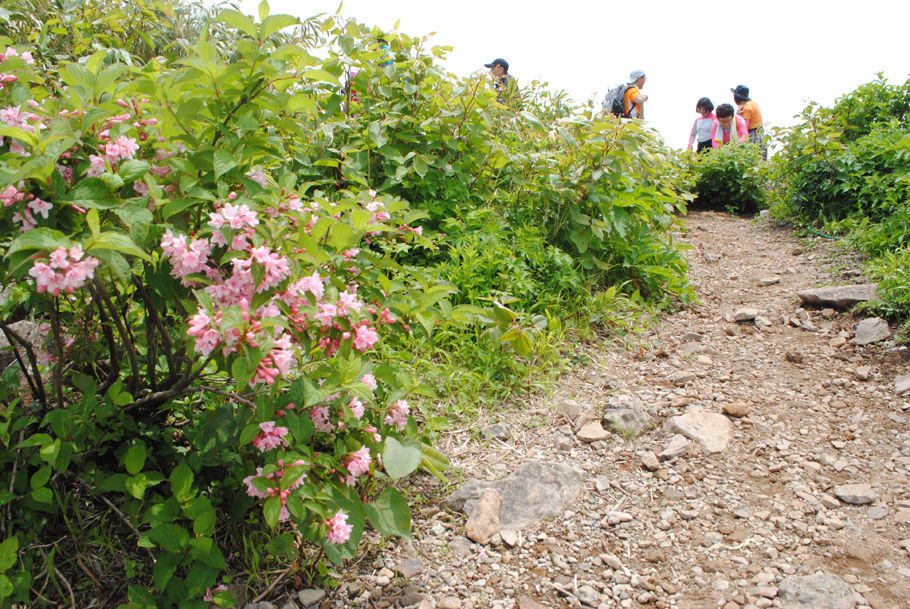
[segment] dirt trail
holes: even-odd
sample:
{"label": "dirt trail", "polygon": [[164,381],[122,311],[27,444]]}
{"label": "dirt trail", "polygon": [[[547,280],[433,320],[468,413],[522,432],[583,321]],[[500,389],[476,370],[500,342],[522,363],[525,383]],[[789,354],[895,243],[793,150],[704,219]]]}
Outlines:
{"label": "dirt trail", "polygon": [[[636,350],[606,343],[591,351],[592,363],[561,379],[554,395],[538,398],[518,411],[495,415],[510,429],[508,439],[482,440],[477,428],[450,433],[441,445],[464,478],[497,479],[533,459],[563,462],[583,471],[585,491],[562,515],[523,530],[518,540],[502,534],[483,546],[464,538],[465,515],[445,510],[432,483],[424,481],[427,503],[417,506],[413,540],[389,543],[346,573],[351,579],[327,598],[323,606],[418,606],[425,609],[562,607],[566,606],[731,609],[788,606],[781,584],[786,577],[824,571],[847,583],[848,597],[805,607],[908,608],[910,598],[910,398],[895,395],[894,376],[910,372],[905,353],[890,340],[863,347],[829,344],[840,332],[852,332],[857,320],[849,314],[809,310],[814,332],[785,323],[800,305],[794,291],[832,283],[850,283],[855,262],[823,240],[803,243],[786,230],[718,213],[691,213],[684,239],[695,247],[687,253],[701,304],[664,317]],[[724,408],[744,416],[732,417],[732,439],[723,451],[708,455],[692,441],[688,454],[654,464],[652,456],[665,450],[675,434],[665,431],[666,420],[694,408],[720,414]],[[589,444],[577,435],[590,408],[599,420],[604,404],[622,394],[636,397],[654,425],[636,438],[616,435]],[[867,483],[871,504],[849,504],[836,497],[840,484]],[[731,321],[734,310],[744,307],[756,308],[771,325]]]}

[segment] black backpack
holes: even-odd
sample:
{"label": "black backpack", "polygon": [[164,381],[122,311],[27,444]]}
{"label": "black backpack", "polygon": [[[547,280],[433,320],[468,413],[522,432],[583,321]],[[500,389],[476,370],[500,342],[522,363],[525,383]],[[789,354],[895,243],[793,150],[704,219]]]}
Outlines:
{"label": "black backpack", "polygon": [[602,106],[605,111],[608,111],[618,117],[625,118],[629,118],[629,114],[625,108],[624,100],[626,92],[631,85],[627,84],[622,84],[610,89],[606,94]]}

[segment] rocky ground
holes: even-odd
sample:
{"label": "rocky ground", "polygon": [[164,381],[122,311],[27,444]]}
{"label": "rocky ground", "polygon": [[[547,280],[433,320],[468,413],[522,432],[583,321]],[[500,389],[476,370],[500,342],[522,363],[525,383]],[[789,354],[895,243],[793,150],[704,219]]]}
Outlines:
{"label": "rocky ground", "polygon": [[456,484],[447,488],[423,478],[417,487],[414,536],[408,541],[392,541],[346,571],[344,584],[324,597],[322,590],[276,600],[276,606],[534,609],[540,607],[735,609],[782,607],[789,609],[908,608],[910,600],[910,391],[905,391],[910,360],[891,338],[856,333],[861,316],[831,308],[803,306],[795,292],[824,285],[859,283],[854,260],[827,240],[801,241],[786,229],[716,213],[691,213],[684,238],[695,247],[688,253],[700,305],[667,316],[635,346],[605,343],[590,349],[591,363],[562,378],[554,394],[538,397],[514,411],[495,413],[475,428],[456,430],[444,437],[440,447],[451,457]]}

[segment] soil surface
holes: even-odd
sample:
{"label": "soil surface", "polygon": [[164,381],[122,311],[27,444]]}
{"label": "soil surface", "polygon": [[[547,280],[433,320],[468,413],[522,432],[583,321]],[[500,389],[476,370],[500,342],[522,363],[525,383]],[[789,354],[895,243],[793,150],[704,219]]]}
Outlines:
{"label": "soil surface", "polygon": [[[910,373],[906,352],[891,339],[860,347],[848,342],[861,316],[832,310],[807,309],[809,330],[789,323],[799,320],[797,290],[832,284],[860,283],[856,260],[830,240],[801,240],[785,229],[716,212],[690,213],[682,238],[694,247],[687,253],[700,304],[662,317],[654,328],[627,344],[603,343],[587,350],[592,362],[562,377],[551,395],[535,397],[518,409],[494,413],[475,427],[448,432],[438,446],[451,457],[453,484],[445,486],[421,475],[411,497],[415,520],[412,540],[384,542],[377,551],[345,569],[342,586],[320,600],[317,607],[524,608],[551,607],[726,609],[777,607],[908,608],[910,597],[910,396],[897,396],[894,377]],[[582,472],[586,488],[560,515],[518,531],[503,531],[482,545],[465,538],[465,514],[447,509],[442,499],[466,479],[497,480],[531,460],[569,464]],[[588,422],[599,421],[605,405],[623,395],[637,398],[653,424],[640,435],[611,433],[602,440],[581,441],[579,432]],[[702,445],[666,430],[670,418],[694,410],[727,415],[732,438],[719,452],[709,453]],[[834,575],[848,585],[848,604],[792,604],[779,585],[785,578],[818,572]],[[481,430],[494,421],[505,425],[504,439],[484,439]],[[736,310],[757,309],[758,320],[733,321]]]}

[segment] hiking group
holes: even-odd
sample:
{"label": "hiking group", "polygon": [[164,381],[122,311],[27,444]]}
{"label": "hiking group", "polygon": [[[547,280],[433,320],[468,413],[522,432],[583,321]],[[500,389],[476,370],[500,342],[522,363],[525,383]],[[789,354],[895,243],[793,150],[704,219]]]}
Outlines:
{"label": "hiking group", "polygon": [[742,84],[731,89],[737,109],[727,102],[715,108],[710,99],[705,96],[697,101],[695,110],[700,116],[694,122],[690,134],[688,149],[692,149],[693,143],[697,142],[696,152],[701,153],[711,148],[717,148],[727,144],[748,142],[760,146],[763,159],[767,160],[767,150],[764,140],[763,120],[759,107],[750,97],[750,89]]}

